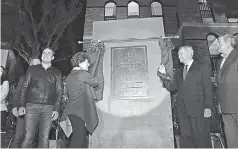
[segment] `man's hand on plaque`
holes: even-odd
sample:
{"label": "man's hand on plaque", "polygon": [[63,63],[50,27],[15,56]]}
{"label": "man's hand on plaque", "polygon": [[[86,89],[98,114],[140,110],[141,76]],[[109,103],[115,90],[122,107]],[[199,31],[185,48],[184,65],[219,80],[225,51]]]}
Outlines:
{"label": "man's hand on plaque", "polygon": [[166,74],[165,66],[163,64],[159,66],[158,71],[163,74]]}

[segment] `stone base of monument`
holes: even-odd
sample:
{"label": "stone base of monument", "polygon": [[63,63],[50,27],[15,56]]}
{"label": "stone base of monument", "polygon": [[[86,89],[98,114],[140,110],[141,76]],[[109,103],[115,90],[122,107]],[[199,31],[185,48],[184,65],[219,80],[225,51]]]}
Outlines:
{"label": "stone base of monument", "polygon": [[171,115],[170,109],[168,105],[170,105],[170,99],[163,101],[160,105],[147,113],[143,114],[139,116],[127,117],[117,117],[101,111],[98,111],[100,121],[98,126],[94,133],[91,137],[90,142],[90,147],[95,148],[154,148],[174,148],[174,142],[172,126],[172,120]]}
{"label": "stone base of monument", "polygon": [[[108,21],[99,21],[93,23],[93,40],[97,41],[98,40],[104,41],[103,72],[104,80],[103,99],[97,103],[99,119],[99,124],[92,136],[90,140],[90,147],[95,148],[174,148],[174,142],[172,122],[171,103],[170,93],[165,89],[163,87],[161,81],[157,75],[158,67],[162,64],[169,66],[172,66],[171,49],[162,49],[157,38],[164,35],[163,22],[161,18],[141,18],[139,19],[132,19]],[[163,61],[161,58],[163,55]]]}

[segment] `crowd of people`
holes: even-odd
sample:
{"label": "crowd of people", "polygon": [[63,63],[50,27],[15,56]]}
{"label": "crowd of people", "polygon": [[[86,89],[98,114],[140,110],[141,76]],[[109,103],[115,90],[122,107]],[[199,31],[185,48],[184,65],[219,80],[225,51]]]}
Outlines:
{"label": "crowd of people", "polygon": [[[42,53],[41,60],[36,58],[30,59],[30,65],[25,75],[20,78],[16,87],[13,92],[13,106],[12,113],[17,119],[16,132],[11,147],[16,148],[31,148],[36,146],[32,145],[36,142],[38,148],[49,148],[49,135],[52,122],[58,119],[59,115],[63,91],[63,86],[61,72],[56,68],[52,66],[52,61],[54,58],[54,51],[49,48],[45,48]],[[88,72],[89,64],[88,56],[86,52],[78,52],[72,57],[71,61],[73,66],[73,70],[66,79],[67,92],[69,98],[60,121],[64,121],[67,117],[69,119],[72,125],[73,133],[68,148],[81,148],[87,146],[87,135],[93,132],[98,123],[98,119],[95,105],[87,104],[90,97],[92,97],[91,87],[96,90],[99,89],[99,85],[96,79],[90,76]],[[1,67],[1,116],[2,128],[6,118],[7,109],[5,100],[9,91],[9,85],[4,67]],[[92,115],[88,115],[89,112]]]}
{"label": "crowd of people", "polygon": [[[16,88],[13,90],[13,106],[12,113],[17,119],[16,131],[12,147],[17,148],[32,148],[33,141],[37,138],[37,147],[42,148],[49,148],[49,135],[52,121],[58,120],[62,97],[63,88],[61,72],[51,65],[54,58],[54,51],[49,48],[45,48],[42,53],[41,60],[36,58],[30,59],[30,65],[25,75],[21,77]],[[176,71],[174,77],[169,79],[164,65],[159,66],[157,74],[167,90],[177,92],[177,99],[180,134],[180,148],[211,148],[210,125],[209,118],[212,114],[212,109],[213,105],[212,100],[213,97],[212,92],[211,70],[209,66],[193,59],[194,52],[191,46],[180,46],[178,53],[180,62],[185,65]],[[99,122],[93,97],[91,88],[98,90],[100,86],[96,77],[92,77],[88,72],[90,65],[87,53],[83,52],[78,52],[72,57],[71,61],[73,68],[66,80],[66,84],[68,99],[60,121],[69,121],[73,131],[68,148],[87,148],[87,136],[93,133]],[[217,98],[219,102],[219,108],[223,118],[225,132],[228,148],[238,148],[238,54],[238,50],[235,46],[235,38],[231,35],[219,36],[219,51],[223,57],[218,64],[218,73],[216,81],[217,89]],[[9,82],[8,82],[5,68],[1,66],[1,128],[6,120],[7,109],[5,100],[9,91]]]}

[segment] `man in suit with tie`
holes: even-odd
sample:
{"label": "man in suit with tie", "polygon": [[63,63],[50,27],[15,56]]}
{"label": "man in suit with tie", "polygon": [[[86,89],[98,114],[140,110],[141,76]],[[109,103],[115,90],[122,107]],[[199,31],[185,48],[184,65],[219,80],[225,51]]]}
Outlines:
{"label": "man in suit with tie", "polygon": [[175,73],[174,78],[167,80],[165,68],[162,64],[158,70],[158,75],[161,79],[165,88],[170,91],[177,91],[177,101],[180,131],[180,148],[211,148],[210,130],[209,117],[211,116],[212,100],[212,94],[211,73],[211,69],[206,65],[193,60],[193,48],[190,46],[183,46],[179,48],[178,56],[180,60],[184,65],[184,67],[178,69]]}
{"label": "man in suit with tie", "polygon": [[219,42],[219,51],[223,57],[221,61],[220,61],[218,65],[217,92],[217,98],[220,104],[219,104],[222,114],[222,115],[227,142],[228,148],[238,148],[238,50],[235,46],[235,40],[234,36],[230,35],[223,35],[225,36],[220,36],[218,40]]}

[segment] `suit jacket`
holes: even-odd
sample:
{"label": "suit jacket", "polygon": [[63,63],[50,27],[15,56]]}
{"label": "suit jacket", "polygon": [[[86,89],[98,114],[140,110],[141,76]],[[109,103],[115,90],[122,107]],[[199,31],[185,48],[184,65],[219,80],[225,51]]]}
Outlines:
{"label": "suit jacket", "polygon": [[[194,61],[190,67],[186,76],[185,80],[183,80],[183,67],[178,69],[175,73],[174,77],[172,81],[163,81],[165,88],[166,88],[170,91],[177,91],[177,95],[178,107],[179,109],[180,105],[184,103],[185,109],[188,115],[192,117],[196,117],[203,116],[204,112],[204,109],[207,108],[212,109],[212,91],[211,74],[211,70],[207,65],[201,64],[196,61]],[[180,101],[185,101],[183,102]]]}
{"label": "suit jacket", "polygon": [[238,49],[234,49],[228,56],[223,65],[220,69],[221,61],[218,62],[218,73],[217,82],[218,86],[217,91],[217,97],[220,102],[222,112],[227,113],[238,113]]}

